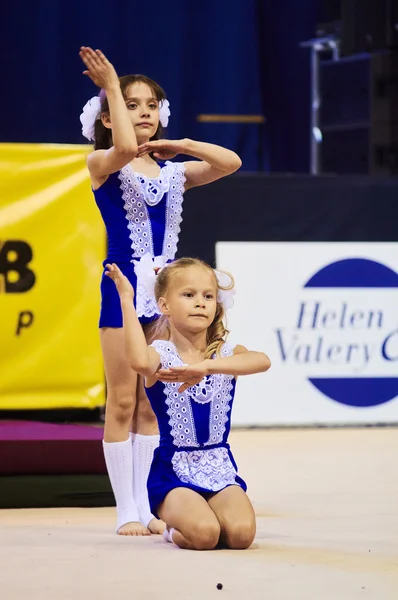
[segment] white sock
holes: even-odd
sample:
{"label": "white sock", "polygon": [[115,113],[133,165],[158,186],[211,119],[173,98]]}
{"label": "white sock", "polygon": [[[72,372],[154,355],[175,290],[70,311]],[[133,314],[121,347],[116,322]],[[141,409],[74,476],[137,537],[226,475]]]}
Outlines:
{"label": "white sock", "polygon": [[159,446],[159,435],[152,435],[150,436],[138,434],[132,434],[133,461],[133,493],[137,503],[141,523],[146,527],[154,517],[150,510],[147,487],[147,481],[152,462],[154,451]]}
{"label": "white sock", "polygon": [[163,536],[166,542],[172,543],[172,544],[176,545],[174,541],[173,540],[173,532],[176,530],[173,528],[168,529],[166,526],[165,532],[164,530]]}
{"label": "white sock", "polygon": [[137,505],[134,499],[132,482],[133,472],[133,460],[131,438],[123,442],[107,442],[103,441],[103,447],[106,465],[111,484],[116,502],[117,520],[117,532],[122,525],[131,522],[140,522],[139,514]]}

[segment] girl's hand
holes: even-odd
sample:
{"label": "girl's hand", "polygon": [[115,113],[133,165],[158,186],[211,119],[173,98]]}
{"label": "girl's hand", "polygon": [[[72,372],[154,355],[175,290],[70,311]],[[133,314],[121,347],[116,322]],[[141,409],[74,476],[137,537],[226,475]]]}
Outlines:
{"label": "girl's hand", "polygon": [[127,278],[116,264],[112,263],[113,264],[107,264],[105,274],[113,280],[117,288],[120,297],[124,296],[129,297],[133,300],[134,298],[134,289],[133,287]]}
{"label": "girl's hand", "polygon": [[156,378],[160,381],[165,382],[182,382],[182,384],[177,391],[181,393],[190,387],[201,382],[204,377],[209,374],[206,360],[195,364],[176,367],[172,367],[168,369],[159,369],[156,374]]}
{"label": "girl's hand", "polygon": [[82,46],[79,54],[87,69],[83,74],[88,76],[97,86],[106,90],[115,87],[120,88],[119,80],[116,72],[112,64],[108,60],[102,52],[98,49],[94,51],[92,48]]}
{"label": "girl's hand", "polygon": [[166,160],[174,158],[178,154],[184,152],[184,140],[165,140],[156,140],[147,142],[143,144],[138,147],[138,152],[137,157],[141,157],[146,154],[153,153],[156,158],[162,160]]}

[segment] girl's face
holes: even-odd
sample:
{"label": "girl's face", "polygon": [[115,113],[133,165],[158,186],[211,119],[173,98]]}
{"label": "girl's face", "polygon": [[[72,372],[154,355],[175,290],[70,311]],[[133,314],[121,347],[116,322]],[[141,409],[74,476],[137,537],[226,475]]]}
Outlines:
{"label": "girl's face", "polygon": [[156,132],[159,124],[159,103],[150,87],[146,83],[138,82],[131,85],[126,91],[126,103],[133,126],[135,130],[137,141],[139,144],[149,140]]}
{"label": "girl's face", "polygon": [[177,329],[193,333],[199,333],[206,330],[212,323],[215,316],[217,305],[217,283],[212,271],[201,266],[194,265],[180,270],[173,274],[170,286],[165,298],[159,298],[159,305],[163,313],[168,316],[169,320]]}
{"label": "girl's face", "polygon": [[[142,82],[138,82],[129,86],[125,93],[125,101],[132,125],[134,128],[138,144],[146,143],[156,133],[159,123],[159,103],[150,87],[146,84]],[[111,127],[113,126],[108,118],[104,126]]]}

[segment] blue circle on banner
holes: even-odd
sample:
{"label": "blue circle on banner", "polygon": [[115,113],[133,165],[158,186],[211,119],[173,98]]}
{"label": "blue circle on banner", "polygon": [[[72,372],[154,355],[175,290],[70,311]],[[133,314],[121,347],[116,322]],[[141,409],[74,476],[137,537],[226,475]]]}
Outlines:
{"label": "blue circle on banner", "polygon": [[[303,287],[307,288],[398,288],[398,274],[387,266],[373,260],[360,258],[351,258],[337,261],[324,267],[312,276]],[[398,394],[398,377],[388,377],[378,376],[376,377],[311,377],[307,379],[322,393],[333,400],[342,404],[355,407],[369,407],[383,404],[395,398]]]}

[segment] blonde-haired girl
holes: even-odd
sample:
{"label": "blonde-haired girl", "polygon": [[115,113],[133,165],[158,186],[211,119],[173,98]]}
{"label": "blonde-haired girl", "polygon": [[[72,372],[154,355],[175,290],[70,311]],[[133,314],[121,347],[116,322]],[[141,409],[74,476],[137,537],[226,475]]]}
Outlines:
{"label": "blonde-haired girl", "polygon": [[232,304],[233,280],[229,275],[215,271],[207,264],[197,259],[183,258],[166,265],[155,276],[155,269],[149,264],[147,275],[140,273],[150,293],[151,285],[162,316],[155,326],[153,334],[156,338],[148,345],[134,307],[134,289],[115,263],[106,265],[107,275],[115,282],[120,298],[123,316],[125,351],[130,367],[145,378],[146,391],[157,418],[160,434],[160,444],[155,452],[148,480],[148,492],[152,512],[166,522],[165,539],[181,548],[192,549],[212,549],[219,545],[241,550],[250,546],[255,536],[255,518],[252,506],[246,494],[246,483],[237,475],[237,467],[228,443],[232,406],[237,376],[263,372],[270,368],[270,360],[264,353],[251,351],[239,345],[235,346],[224,341],[228,332],[223,325],[224,309]]}

